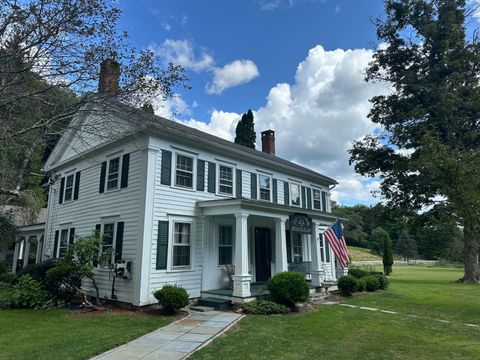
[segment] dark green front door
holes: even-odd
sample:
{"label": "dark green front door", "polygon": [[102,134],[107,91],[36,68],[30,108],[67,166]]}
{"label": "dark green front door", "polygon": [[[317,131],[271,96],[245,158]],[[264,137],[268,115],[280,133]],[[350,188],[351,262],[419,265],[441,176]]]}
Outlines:
{"label": "dark green front door", "polygon": [[264,282],[271,278],[271,234],[270,229],[266,228],[255,228],[255,259],[256,281],[259,282]]}

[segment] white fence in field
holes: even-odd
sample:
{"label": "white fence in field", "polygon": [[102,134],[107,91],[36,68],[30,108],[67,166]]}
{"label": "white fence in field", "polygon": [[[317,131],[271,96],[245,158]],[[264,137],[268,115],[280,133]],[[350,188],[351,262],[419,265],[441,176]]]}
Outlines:
{"label": "white fence in field", "polygon": [[[419,264],[426,265],[434,265],[438,263],[438,260],[410,260],[406,261],[398,260],[394,260],[394,265],[401,265],[399,266],[408,265],[415,265]],[[383,262],[380,260],[376,260],[378,261],[352,261],[349,266],[383,266]]]}

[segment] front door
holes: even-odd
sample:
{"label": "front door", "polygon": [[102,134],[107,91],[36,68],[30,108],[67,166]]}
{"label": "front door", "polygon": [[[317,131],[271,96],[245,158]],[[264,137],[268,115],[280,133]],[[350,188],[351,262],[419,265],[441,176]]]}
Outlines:
{"label": "front door", "polygon": [[271,278],[271,234],[270,229],[266,228],[255,228],[255,258],[256,280],[258,282],[264,282]]}

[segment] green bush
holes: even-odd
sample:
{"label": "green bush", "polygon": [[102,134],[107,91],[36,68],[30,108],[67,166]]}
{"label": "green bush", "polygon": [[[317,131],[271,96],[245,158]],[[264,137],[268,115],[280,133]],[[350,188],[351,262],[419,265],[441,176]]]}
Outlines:
{"label": "green bush", "polygon": [[44,307],[51,303],[52,299],[51,295],[46,291],[42,287],[40,283],[28,275],[24,275],[19,278],[18,283],[14,286],[13,291],[13,302],[15,307],[20,308],[31,308],[36,309]]}
{"label": "green bush", "polygon": [[58,261],[54,259],[50,259],[36,264],[29,264],[18,273],[19,278],[20,277],[26,274],[30,276],[35,280],[40,282],[44,282],[46,278],[46,274],[48,270],[56,266]]}
{"label": "green bush", "polygon": [[16,279],[16,278],[15,274],[7,272],[6,273],[0,274],[0,283],[2,283],[12,285],[15,283]]}
{"label": "green bush", "polygon": [[11,266],[9,266],[7,262],[2,260],[0,260],[0,275],[7,273],[11,270]]}
{"label": "green bush", "polygon": [[376,275],[369,275],[365,277],[366,285],[366,290],[370,292],[372,292],[380,288],[380,284],[379,280]]}
{"label": "green bush", "polygon": [[0,282],[0,309],[6,309],[10,308],[14,306],[13,293],[13,287],[8,284]]}
{"label": "green bush", "polygon": [[63,262],[58,262],[57,266],[51,268],[46,272],[46,276],[44,284],[45,289],[57,299],[66,303],[70,302],[78,292],[81,286],[81,278],[77,275],[77,266]]}
{"label": "green bush", "polygon": [[351,295],[359,289],[358,281],[354,276],[350,275],[345,275],[347,276],[342,276],[338,281],[338,286],[339,290],[342,295],[349,296]]}
{"label": "green bush", "polygon": [[294,272],[283,272],[275,275],[268,282],[267,287],[274,302],[288,306],[292,308],[299,302],[303,302],[307,300],[309,296],[309,287],[302,273]]}
{"label": "green bush", "polygon": [[361,292],[365,291],[366,289],[366,283],[365,279],[359,279],[357,280],[358,286],[358,291]]}
{"label": "green bush", "polygon": [[369,270],[357,268],[349,268],[348,273],[348,274],[353,276],[358,279],[364,278],[365,276],[372,275],[378,275],[383,274],[382,272],[374,271],[373,269]]}
{"label": "green bush", "polygon": [[260,315],[283,314],[290,312],[290,308],[284,305],[276,303],[272,301],[263,299],[259,299],[251,302],[245,303],[241,306],[242,310],[247,313],[252,314]]}
{"label": "green bush", "polygon": [[377,275],[376,276],[379,281],[379,288],[383,290],[387,289],[389,285],[389,280],[385,275],[381,274]]}
{"label": "green bush", "polygon": [[154,296],[164,308],[165,312],[169,313],[173,313],[189,304],[189,297],[187,291],[183,288],[176,285],[172,285],[166,284],[162,289],[158,290],[153,293]]}

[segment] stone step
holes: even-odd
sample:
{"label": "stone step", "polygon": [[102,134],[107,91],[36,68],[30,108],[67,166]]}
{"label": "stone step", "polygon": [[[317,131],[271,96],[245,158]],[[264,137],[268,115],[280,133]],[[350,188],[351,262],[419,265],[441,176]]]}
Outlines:
{"label": "stone step", "polygon": [[201,306],[212,307],[218,310],[223,310],[228,309],[230,308],[232,303],[231,300],[228,300],[210,297],[205,297],[207,298],[200,298],[198,301],[198,305]]}
{"label": "stone step", "polygon": [[202,312],[206,312],[213,311],[216,309],[213,307],[197,305],[195,306],[190,306],[190,310],[195,311]]}

